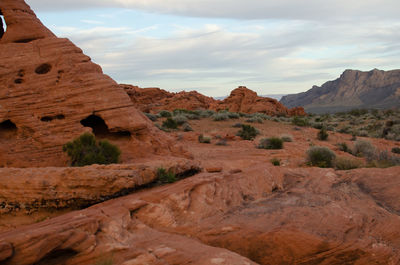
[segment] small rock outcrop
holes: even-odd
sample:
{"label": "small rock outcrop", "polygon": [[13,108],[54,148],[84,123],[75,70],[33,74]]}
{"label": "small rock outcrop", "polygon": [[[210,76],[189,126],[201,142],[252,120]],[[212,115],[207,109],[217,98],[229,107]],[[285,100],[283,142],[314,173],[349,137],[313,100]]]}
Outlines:
{"label": "small rock outcrop", "polygon": [[197,109],[209,109],[210,107],[215,101],[213,98],[205,96],[195,91],[187,92],[183,91],[178,93],[172,93],[159,88],[141,88],[136,86],[128,85],[121,85],[129,95],[132,101],[137,108],[144,112],[157,112],[161,110],[167,110],[172,111],[176,109],[196,110]]}
{"label": "small rock outcrop", "polygon": [[167,135],[155,128],[149,120],[135,108],[132,102],[121,87],[109,77],[103,74],[100,66],[96,64],[68,39],[58,38],[42,24],[27,4],[22,0],[0,0],[0,11],[6,21],[7,29],[0,41],[0,136],[0,166],[59,166],[66,165],[66,157],[62,152],[62,145],[86,131],[91,131],[101,138],[107,138],[113,141],[123,149],[123,161],[127,161],[150,154],[159,154],[173,152],[174,147]]}
{"label": "small rock outcrop", "polygon": [[232,112],[253,113],[259,112],[260,113],[264,113],[268,115],[307,115],[302,108],[297,108],[293,110],[289,110],[275,99],[270,98],[266,97],[259,97],[257,93],[247,88],[242,86],[235,89],[231,92],[230,96],[222,101],[215,104],[213,108],[218,111],[227,109]]}
{"label": "small rock outcrop", "polygon": [[297,94],[288,95],[283,97],[280,102],[288,107],[304,107],[307,112],[319,113],[345,111],[357,108],[391,108],[400,106],[400,70],[385,71],[374,69],[368,72],[364,72],[356,70],[346,70],[338,79],[324,83],[321,87],[317,86],[313,86],[310,90]]}

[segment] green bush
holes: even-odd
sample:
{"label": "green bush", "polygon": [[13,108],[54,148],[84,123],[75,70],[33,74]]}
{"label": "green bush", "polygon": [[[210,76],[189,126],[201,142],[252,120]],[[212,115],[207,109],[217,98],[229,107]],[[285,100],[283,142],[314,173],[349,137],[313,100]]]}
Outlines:
{"label": "green bush", "polygon": [[143,113],[152,121],[157,121],[158,117],[158,115],[149,113]]}
{"label": "green bush", "polygon": [[357,159],[345,157],[344,156],[340,156],[335,159],[335,168],[339,170],[348,170],[352,169],[359,168],[361,167],[363,163]]}
{"label": "green bush", "polygon": [[308,120],[309,119],[307,119],[303,117],[296,116],[292,118],[292,124],[296,125],[297,126],[309,126],[310,124]]}
{"label": "green bush", "polygon": [[255,116],[253,117],[252,117],[246,120],[246,122],[255,123],[263,123],[263,119],[261,117]]}
{"label": "green bush", "polygon": [[338,143],[337,145],[340,151],[351,153],[351,151],[347,144],[344,142],[340,142],[342,143]]}
{"label": "green bush", "polygon": [[261,139],[261,140],[259,144],[258,148],[265,149],[282,149],[283,147],[283,141],[281,138],[275,137],[270,137],[272,138],[267,138]]}
{"label": "green bush", "polygon": [[157,176],[158,182],[162,183],[160,184],[172,183],[177,181],[178,180],[176,176],[172,171],[168,171],[164,168],[158,168],[157,171]]}
{"label": "green bush", "polygon": [[97,143],[94,135],[90,133],[85,133],[80,136],[72,141],[67,143],[63,147],[63,151],[67,153],[70,158],[70,162],[71,166],[82,166],[94,164],[107,164],[118,163],[121,152],[118,147],[110,143],[106,140],[102,140]]}
{"label": "green bush", "polygon": [[164,121],[162,125],[163,128],[173,129],[177,129],[178,128],[178,124],[175,120],[171,118],[166,118],[168,119]]}
{"label": "green bush", "polygon": [[200,143],[209,143],[211,142],[211,138],[210,137],[206,137],[202,134],[201,133],[198,137],[199,144]]}
{"label": "green bush", "polygon": [[335,153],[333,151],[326,147],[316,146],[314,146],[307,150],[307,158],[308,164],[313,165],[311,166],[316,166],[324,168],[332,167],[334,161],[336,157]]}
{"label": "green bush", "polygon": [[221,121],[228,120],[229,118],[229,117],[228,113],[224,112],[219,112],[214,114],[210,117],[215,121]]}
{"label": "green bush", "polygon": [[185,123],[182,125],[183,132],[184,130],[186,132],[193,131],[192,127],[189,125],[191,124]]}
{"label": "green bush", "polygon": [[317,137],[317,139],[320,140],[324,141],[327,140],[327,139],[329,135],[326,130],[325,128],[320,128],[322,129],[318,132]]}
{"label": "green bush", "polygon": [[275,166],[280,166],[281,164],[281,163],[280,159],[276,158],[273,158],[269,161]]}
{"label": "green bush", "polygon": [[179,126],[187,122],[187,120],[188,120],[186,116],[182,114],[179,114],[171,118],[177,123],[178,127]]}
{"label": "green bush", "polygon": [[357,156],[362,156],[368,158],[366,159],[371,159],[376,155],[374,154],[376,149],[375,148],[370,142],[362,140],[356,140],[354,146],[352,153]]}
{"label": "green bush", "polygon": [[233,112],[229,112],[227,113],[229,118],[232,119],[239,119],[240,117],[241,116],[237,113]]}
{"label": "green bush", "polygon": [[259,133],[259,131],[254,127],[250,125],[242,124],[242,126],[241,130],[238,131],[237,136],[240,136],[242,139],[247,140],[253,140]]}
{"label": "green bush", "polygon": [[172,117],[172,115],[169,111],[163,110],[158,113],[160,116],[165,118]]}

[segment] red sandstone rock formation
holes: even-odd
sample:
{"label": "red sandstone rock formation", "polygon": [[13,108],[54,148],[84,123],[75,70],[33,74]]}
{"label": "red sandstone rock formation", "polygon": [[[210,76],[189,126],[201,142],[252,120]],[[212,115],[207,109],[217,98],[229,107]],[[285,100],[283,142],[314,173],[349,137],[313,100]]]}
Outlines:
{"label": "red sandstone rock formation", "polygon": [[176,109],[196,110],[199,109],[209,109],[211,105],[215,103],[215,101],[213,98],[205,96],[195,91],[187,92],[183,91],[178,93],[171,93],[161,89],[157,88],[140,88],[136,86],[126,85],[121,85],[129,95],[132,101],[137,108],[144,112],[157,112],[161,110],[167,110],[172,111]]}
{"label": "red sandstone rock formation", "polygon": [[103,74],[100,66],[96,65],[77,47],[67,39],[58,38],[43,25],[23,0],[0,0],[0,11],[4,16],[8,28],[0,41],[0,137],[0,166],[38,166],[51,165],[60,166],[66,164],[66,158],[61,149],[63,144],[86,131],[92,131],[99,137],[108,138],[120,145],[123,152],[123,162],[154,153],[164,154],[175,148],[168,140],[168,136],[158,130],[142,113],[138,112],[124,91],[109,77]]}
{"label": "red sandstone rock formation", "polygon": [[217,111],[222,110],[228,110],[232,112],[253,113],[259,112],[271,115],[278,115],[301,116],[306,115],[302,107],[297,107],[292,109],[288,109],[276,100],[271,98],[259,97],[257,93],[244,87],[240,87],[232,91],[229,97],[221,101],[203,95],[195,91],[187,92],[183,91],[178,93],[171,93],[158,88],[140,88],[136,86],[126,85],[121,85],[129,95],[132,101],[137,108],[144,112],[157,112],[161,110],[167,110],[171,111],[177,109],[197,110],[198,109],[209,109]]}
{"label": "red sandstone rock formation", "polygon": [[161,167],[176,174],[184,175],[188,172],[197,172],[202,170],[193,160],[178,159],[166,160],[165,159],[136,164],[95,165],[80,168],[76,167],[72,168],[58,167],[34,168],[15,168],[11,169],[5,168],[0,168],[0,200],[2,204],[0,207],[0,218],[9,213],[22,212],[29,214],[40,209],[53,210],[68,208],[77,209],[81,207],[86,207],[115,197],[119,197],[127,194],[140,187],[153,182],[157,179],[157,169]]}
{"label": "red sandstone rock formation", "polygon": [[398,264],[400,260],[399,246],[400,222],[398,215],[399,203],[397,199],[399,180],[397,173],[400,168],[358,170],[346,172],[315,168],[293,169],[270,167],[260,164],[237,173],[203,173],[174,184],[145,191],[99,204],[84,210],[74,212],[49,220],[0,234],[0,262],[10,265],[47,264],[92,264],[100,260],[112,259],[115,264],[146,264],[150,265],[167,264],[347,264]]}
{"label": "red sandstone rock formation", "polygon": [[232,112],[253,113],[259,112],[260,113],[264,113],[268,115],[307,115],[302,108],[298,108],[295,110],[290,110],[280,103],[275,99],[264,97],[259,97],[256,92],[250,90],[245,87],[239,87],[231,92],[230,96],[221,102],[217,102],[213,107],[217,111],[226,109]]}

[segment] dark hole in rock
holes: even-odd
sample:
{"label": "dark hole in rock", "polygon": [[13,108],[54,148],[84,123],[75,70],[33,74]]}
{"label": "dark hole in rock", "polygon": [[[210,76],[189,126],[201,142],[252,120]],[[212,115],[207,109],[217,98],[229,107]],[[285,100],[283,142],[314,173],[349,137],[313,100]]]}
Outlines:
{"label": "dark hole in rock", "polygon": [[25,39],[20,39],[13,42],[17,43],[28,43],[33,41],[37,39],[34,38],[29,38]]}
{"label": "dark hole in rock", "polygon": [[16,84],[20,84],[24,82],[25,81],[21,78],[17,78],[19,79],[15,79],[14,82]]}
{"label": "dark hole in rock", "polygon": [[95,136],[104,137],[118,137],[116,138],[125,137],[130,137],[131,133],[128,131],[126,131],[110,132],[108,127],[105,122],[101,117],[95,115],[91,115],[84,119],[80,121],[82,122],[80,122],[83,126],[92,128],[93,132]]}
{"label": "dark hole in rock", "polygon": [[0,138],[10,138],[16,135],[17,131],[17,127],[11,120],[7,120],[0,123]]}
{"label": "dark hole in rock", "polygon": [[32,265],[56,265],[63,264],[69,259],[73,257],[78,254],[78,252],[72,249],[60,249],[58,250],[54,250],[45,255],[44,257],[37,262]]}
{"label": "dark hole in rock", "polygon": [[41,65],[36,68],[35,71],[38,74],[45,74],[49,72],[51,72],[49,71],[53,68],[52,67],[50,64],[46,63],[45,63]]}
{"label": "dark hole in rock", "polygon": [[65,119],[65,116],[62,114],[57,114],[59,115],[51,116],[45,116],[40,119],[41,121],[45,122],[49,122],[56,119],[61,120],[61,119]]}
{"label": "dark hole in rock", "polygon": [[16,125],[10,120],[7,120],[0,123],[0,130],[3,131],[16,131],[17,129]]}
{"label": "dark hole in rock", "polygon": [[4,17],[1,10],[0,11],[0,39],[2,38],[6,30],[6,25]]}

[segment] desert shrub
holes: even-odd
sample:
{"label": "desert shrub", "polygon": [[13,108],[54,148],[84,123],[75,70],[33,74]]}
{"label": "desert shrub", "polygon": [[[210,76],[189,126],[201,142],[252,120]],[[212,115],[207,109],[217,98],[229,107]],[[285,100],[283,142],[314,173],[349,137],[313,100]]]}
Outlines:
{"label": "desert shrub", "polygon": [[263,120],[270,120],[271,118],[271,116],[269,116],[263,113],[253,113],[255,114],[251,114],[250,117],[259,118],[261,118]]}
{"label": "desert shrub", "polygon": [[232,112],[228,112],[227,114],[230,119],[238,119],[240,116],[238,113]]}
{"label": "desert shrub", "polygon": [[350,152],[351,154],[351,151],[347,144],[344,142],[340,143],[337,144],[337,145],[340,151],[346,152]]}
{"label": "desert shrub", "polygon": [[188,120],[186,116],[182,114],[178,114],[180,115],[177,115],[171,118],[177,123],[178,127],[179,126],[187,122],[187,120]]}
{"label": "desert shrub", "polygon": [[80,136],[72,141],[67,143],[63,147],[63,151],[67,153],[70,158],[70,162],[71,166],[82,166],[94,164],[107,164],[118,163],[121,152],[118,147],[110,143],[106,140],[102,140],[97,142],[94,135],[90,133],[85,133]]}
{"label": "desert shrub", "polygon": [[147,117],[148,118],[152,121],[157,121],[158,117],[156,114],[146,113],[144,113]]}
{"label": "desert shrub", "polygon": [[391,156],[388,151],[384,150],[386,151],[376,151],[372,157],[368,159],[367,167],[373,167],[384,168],[400,165],[400,159],[399,157]]}
{"label": "desert shrub", "polygon": [[326,147],[316,146],[314,146],[307,150],[307,160],[309,165],[316,166],[324,168],[332,167],[334,161],[336,157],[335,153],[333,151]]}
{"label": "desert shrub", "polygon": [[259,142],[258,148],[265,149],[282,149],[283,147],[283,141],[281,138],[275,137],[270,137],[272,138],[267,138],[261,139],[260,144]]}
{"label": "desert shrub", "polygon": [[334,164],[335,164],[335,168],[339,170],[348,170],[362,167],[363,163],[362,162],[358,160],[353,158],[349,158],[344,156],[340,156],[336,158]]}
{"label": "desert shrub", "polygon": [[318,140],[323,140],[323,141],[327,140],[327,139],[329,135],[326,130],[325,128],[320,128],[322,129],[318,132],[317,137]]}
{"label": "desert shrub", "polygon": [[199,144],[200,143],[209,143],[211,142],[211,138],[210,137],[206,137],[202,134],[201,133],[198,137]]}
{"label": "desert shrub", "polygon": [[263,119],[261,117],[255,116],[256,117],[252,117],[246,120],[246,122],[255,123],[263,123]]}
{"label": "desert shrub", "polygon": [[293,136],[289,134],[282,134],[281,137],[282,141],[285,142],[292,142],[293,140]]}
{"label": "desert shrub", "polygon": [[216,145],[221,146],[227,146],[228,144],[227,145],[227,140],[223,138],[219,139],[216,143]]}
{"label": "desert shrub", "polygon": [[164,167],[163,169],[162,167],[157,169],[157,179],[159,183],[163,184],[176,182],[177,181],[177,177],[176,176],[172,171],[167,171]]}
{"label": "desert shrub", "polygon": [[352,153],[357,156],[362,156],[367,158],[368,159],[372,159],[374,156],[375,151],[375,147],[369,142],[364,140],[356,140],[354,144],[354,147]]}
{"label": "desert shrub", "polygon": [[235,123],[235,124],[231,126],[234,128],[241,128],[242,126],[242,124],[240,123]]}
{"label": "desert shrub", "polygon": [[250,125],[242,124],[242,129],[237,132],[237,136],[240,136],[242,139],[247,140],[253,140],[259,133],[259,131],[254,127]]}
{"label": "desert shrub", "polygon": [[391,152],[398,154],[400,154],[400,147],[395,147],[391,149]]}
{"label": "desert shrub", "polygon": [[158,114],[162,117],[169,118],[167,117],[172,117],[172,116],[171,112],[165,110],[161,110]]}
{"label": "desert shrub", "polygon": [[273,158],[269,161],[275,166],[280,166],[281,164],[281,160],[277,158]]}
{"label": "desert shrub", "polygon": [[191,124],[185,123],[182,125],[183,132],[184,130],[186,132],[193,131],[192,127],[189,125]]}
{"label": "desert shrub", "polygon": [[346,126],[339,129],[340,134],[341,133],[350,134],[352,131],[352,127],[350,126]]}
{"label": "desert shrub", "polygon": [[210,117],[215,114],[215,112],[211,110],[200,110],[198,114],[199,114],[201,118],[206,118]]}
{"label": "desert shrub", "polygon": [[192,120],[199,120],[201,118],[199,114],[186,114],[185,117],[186,115],[187,119]]}
{"label": "desert shrub", "polygon": [[318,129],[322,129],[324,125],[321,123],[313,123],[312,126],[313,128]]}
{"label": "desert shrub", "polygon": [[162,127],[164,128],[171,129],[176,129],[178,128],[178,124],[175,120],[171,118],[167,118],[167,120],[166,120],[162,123]]}
{"label": "desert shrub", "polygon": [[294,124],[294,125],[303,127],[304,126],[309,126],[309,122],[308,119],[307,119],[303,117],[296,116],[292,118],[292,124]]}
{"label": "desert shrub", "polygon": [[216,113],[211,116],[211,118],[215,121],[222,121],[227,120],[229,119],[229,115],[225,112],[218,112],[220,113]]}

